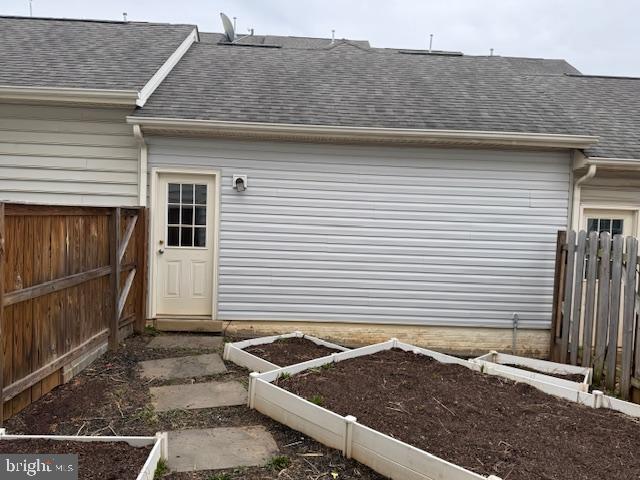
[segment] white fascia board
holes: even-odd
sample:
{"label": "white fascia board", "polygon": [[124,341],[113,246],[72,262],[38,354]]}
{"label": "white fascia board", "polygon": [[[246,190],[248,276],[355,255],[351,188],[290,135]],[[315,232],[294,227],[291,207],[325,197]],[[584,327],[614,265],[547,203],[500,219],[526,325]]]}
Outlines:
{"label": "white fascia board", "polygon": [[73,88],[43,87],[19,86],[0,86],[0,100],[28,102],[29,101],[57,103],[91,104],[96,105],[125,106],[135,106],[139,95],[137,91],[131,90],[116,90]]}
{"label": "white fascia board", "polygon": [[488,145],[496,146],[577,149],[587,148],[598,142],[598,137],[582,135],[547,134],[533,133],[422,129],[404,129],[363,127],[282,124],[170,118],[128,116],[127,123],[140,125],[149,132],[183,132],[188,134],[234,136],[243,136],[255,138],[280,138],[310,140],[328,139],[346,141],[365,141],[416,144],[424,143],[437,144]]}
{"label": "white fascia board", "polygon": [[156,72],[140,91],[136,102],[137,106],[142,107],[157,88],[189,49],[193,43],[197,41],[198,37],[198,30],[195,28],[185,39],[181,44],[168,58],[165,62]]}

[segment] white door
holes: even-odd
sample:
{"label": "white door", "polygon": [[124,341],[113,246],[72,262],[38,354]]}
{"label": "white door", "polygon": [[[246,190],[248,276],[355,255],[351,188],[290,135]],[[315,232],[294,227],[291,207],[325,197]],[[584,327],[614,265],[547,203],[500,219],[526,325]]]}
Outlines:
{"label": "white door", "polygon": [[168,315],[207,316],[212,314],[213,281],[214,220],[215,182],[213,176],[177,174],[160,174],[157,185],[157,197],[154,212],[156,245],[154,245],[156,262],[156,311],[159,316]]}

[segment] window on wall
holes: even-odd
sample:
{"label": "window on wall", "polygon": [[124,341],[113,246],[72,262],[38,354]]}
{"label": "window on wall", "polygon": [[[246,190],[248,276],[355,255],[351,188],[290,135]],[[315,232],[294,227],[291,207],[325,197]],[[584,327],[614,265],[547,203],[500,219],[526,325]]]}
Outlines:
{"label": "window on wall", "polygon": [[599,233],[604,232],[609,232],[612,236],[615,235],[622,234],[624,226],[624,220],[619,218],[587,218],[587,226],[588,232],[595,231]]}
{"label": "window on wall", "polygon": [[167,247],[206,247],[207,211],[207,185],[187,183],[168,183],[167,204]]}

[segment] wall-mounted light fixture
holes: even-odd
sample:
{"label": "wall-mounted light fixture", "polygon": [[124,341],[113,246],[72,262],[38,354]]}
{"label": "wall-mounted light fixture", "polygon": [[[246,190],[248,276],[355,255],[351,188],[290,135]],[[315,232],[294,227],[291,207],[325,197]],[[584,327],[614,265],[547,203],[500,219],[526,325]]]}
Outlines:
{"label": "wall-mounted light fixture", "polygon": [[232,180],[232,187],[238,191],[238,192],[242,192],[246,190],[248,186],[248,182],[247,177],[246,175],[233,175]]}

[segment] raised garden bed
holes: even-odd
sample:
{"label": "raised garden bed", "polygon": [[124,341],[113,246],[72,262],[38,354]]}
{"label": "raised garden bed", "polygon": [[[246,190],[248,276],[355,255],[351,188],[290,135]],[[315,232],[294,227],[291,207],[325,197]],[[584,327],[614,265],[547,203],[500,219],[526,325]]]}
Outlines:
{"label": "raised garden bed", "polygon": [[[601,478],[637,478],[640,474],[640,448],[637,442],[640,426],[636,421],[610,410],[619,410],[640,418],[640,406],[607,397],[600,392],[589,393],[573,390],[526,376],[496,370],[493,365],[482,365],[391,340],[387,342],[350,351],[261,374],[252,374],[249,393],[250,406],[292,428],[302,432],[393,479],[413,480],[505,478],[509,480],[579,478],[583,480]],[[506,376],[520,383],[505,381]],[[355,360],[331,366],[349,359]]]}
{"label": "raised garden bed", "polygon": [[239,342],[225,344],[224,353],[224,359],[246,368],[253,372],[265,372],[287,366],[349,350],[342,346],[325,341],[321,339],[298,332],[293,333],[252,339]]}
{"label": "raised garden bed", "polygon": [[42,435],[8,435],[4,429],[0,429],[0,453],[39,454],[78,454],[78,480],[128,479],[143,480],[153,480],[160,459],[166,460],[168,456],[167,434],[158,434],[154,437],[110,436],[64,436]]}
{"label": "raised garden bed", "polygon": [[492,351],[492,352],[474,359],[472,361],[481,365],[491,363],[495,369],[514,373],[525,376],[529,375],[533,378],[549,383],[556,384],[563,387],[578,390],[584,392],[588,392],[592,376],[592,368],[564,364],[506,354]]}

